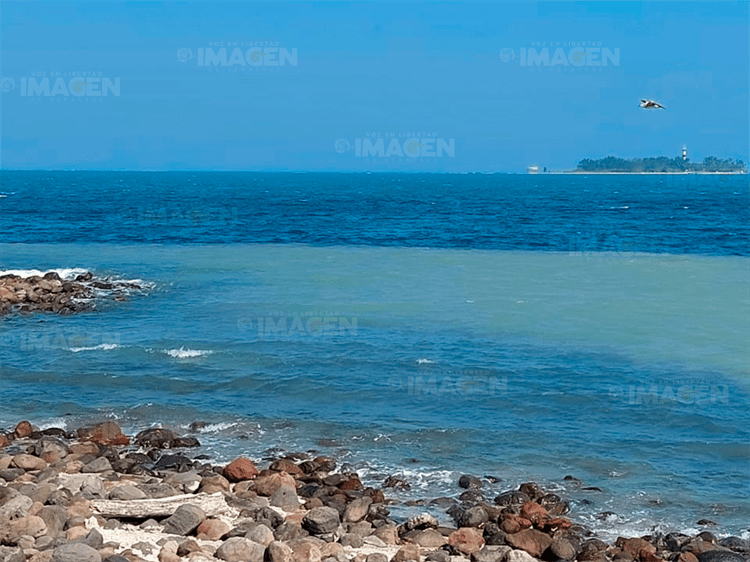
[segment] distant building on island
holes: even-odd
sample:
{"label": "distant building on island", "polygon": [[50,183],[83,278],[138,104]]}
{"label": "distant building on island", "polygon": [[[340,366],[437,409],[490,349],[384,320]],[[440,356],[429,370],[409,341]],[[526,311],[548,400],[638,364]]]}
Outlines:
{"label": "distant building on island", "polygon": [[686,162],[688,159],[687,150],[686,145],[683,145],[682,154],[682,158],[683,162]]}
{"label": "distant building on island", "polygon": [[534,165],[527,167],[527,173],[532,174],[538,174],[539,172],[539,166],[535,165]]}

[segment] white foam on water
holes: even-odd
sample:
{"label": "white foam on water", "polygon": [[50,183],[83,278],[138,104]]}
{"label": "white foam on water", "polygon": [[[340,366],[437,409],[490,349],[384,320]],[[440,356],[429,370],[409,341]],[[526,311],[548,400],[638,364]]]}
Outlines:
{"label": "white foam on water", "polygon": [[46,273],[53,272],[57,273],[62,279],[69,280],[73,279],[78,275],[84,274],[88,272],[88,270],[80,268],[59,268],[42,271],[34,269],[22,270],[0,270],[0,275],[15,275],[24,278],[34,276],[44,276]]}
{"label": "white foam on water", "polygon": [[417,359],[417,363],[420,364],[432,364],[435,362],[425,358],[419,358],[421,359]]}
{"label": "white foam on water", "polygon": [[178,349],[162,350],[162,352],[174,358],[182,359],[199,357],[212,354],[214,352],[210,350],[199,350],[187,349],[186,350],[184,346]]}
{"label": "white foam on water", "polygon": [[83,351],[102,350],[109,350],[116,349],[122,346],[116,344],[110,343],[104,343],[95,346],[87,347],[82,347],[70,348],[69,351],[76,353]]}

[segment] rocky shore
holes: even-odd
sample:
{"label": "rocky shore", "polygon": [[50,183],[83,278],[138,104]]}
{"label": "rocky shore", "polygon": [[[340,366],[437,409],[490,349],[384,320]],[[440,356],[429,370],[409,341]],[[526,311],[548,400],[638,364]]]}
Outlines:
{"label": "rocky shore", "polygon": [[12,312],[28,313],[37,312],[49,312],[59,314],[69,314],[95,309],[97,299],[103,299],[121,301],[134,291],[140,291],[144,288],[139,283],[96,277],[92,272],[86,272],[69,279],[63,278],[54,270],[43,275],[21,276],[14,274],[0,275],[0,315],[8,314]]}
{"label": "rocky shore", "polygon": [[491,503],[482,499],[482,478],[466,474],[456,482],[458,498],[434,498],[430,503],[446,510],[456,525],[444,527],[428,513],[403,522],[392,520],[389,511],[388,490],[410,485],[397,477],[388,477],[379,488],[365,487],[356,473],[338,470],[335,459],[312,452],[289,453],[263,463],[242,456],[225,465],[212,465],[206,455],[196,454],[199,440],[162,428],[149,428],[130,438],[112,420],[71,432],[53,428],[40,431],[24,420],[12,431],[0,433],[0,562],[257,562],[404,562],[409,561],[466,562],[744,562],[750,560],[750,542],[735,536],[718,540],[710,531],[691,536],[676,533],[638,537],[619,537],[612,545],[593,537],[590,531],[567,518],[570,508],[565,500],[531,482],[499,494]]}

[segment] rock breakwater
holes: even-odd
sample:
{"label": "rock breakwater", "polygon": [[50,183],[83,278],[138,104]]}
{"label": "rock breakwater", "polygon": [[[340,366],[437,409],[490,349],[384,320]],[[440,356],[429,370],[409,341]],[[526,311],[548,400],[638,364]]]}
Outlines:
{"label": "rock breakwater", "polygon": [[426,514],[396,522],[387,508],[396,501],[386,497],[388,480],[380,488],[366,487],[356,473],[337,466],[336,459],[313,452],[286,453],[267,464],[242,456],[225,465],[215,465],[198,452],[199,440],[162,428],[149,428],[131,437],[124,434],[113,420],[72,431],[55,428],[38,431],[29,421],[22,421],[12,431],[0,432],[0,562],[407,562],[745,562],[750,560],[750,543],[739,537],[718,538],[708,531],[692,536],[677,533],[618,538],[612,545],[596,538],[589,530],[569,519],[569,502],[531,482],[497,495],[491,503],[481,498],[482,480],[467,474],[455,484],[460,498],[435,498],[431,503],[445,507],[456,525],[442,525],[432,515]]}

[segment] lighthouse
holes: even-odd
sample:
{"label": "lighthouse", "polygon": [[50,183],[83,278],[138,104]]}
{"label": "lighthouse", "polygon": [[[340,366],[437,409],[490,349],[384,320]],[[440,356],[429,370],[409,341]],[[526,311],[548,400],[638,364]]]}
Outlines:
{"label": "lighthouse", "polygon": [[682,158],[683,162],[686,162],[688,158],[687,154],[687,150],[686,145],[683,145],[682,154]]}

